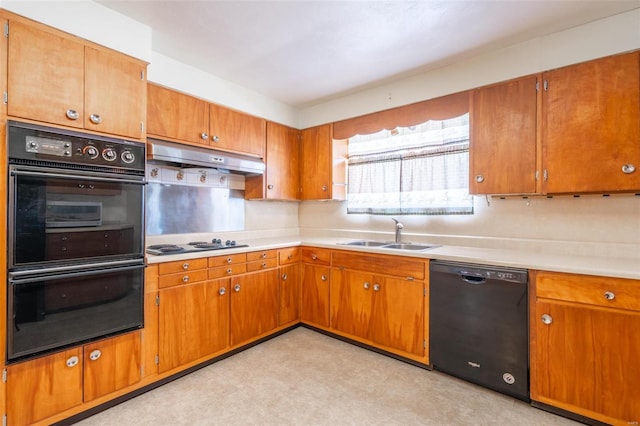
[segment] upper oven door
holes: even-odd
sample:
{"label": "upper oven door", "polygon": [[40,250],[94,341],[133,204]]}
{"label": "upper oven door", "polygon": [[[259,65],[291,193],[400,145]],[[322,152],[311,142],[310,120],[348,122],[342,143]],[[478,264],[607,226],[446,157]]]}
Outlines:
{"label": "upper oven door", "polygon": [[10,270],[56,264],[104,261],[126,258],[139,258],[143,257],[144,179],[136,177],[52,168],[17,165],[9,165],[9,222],[8,261]]}

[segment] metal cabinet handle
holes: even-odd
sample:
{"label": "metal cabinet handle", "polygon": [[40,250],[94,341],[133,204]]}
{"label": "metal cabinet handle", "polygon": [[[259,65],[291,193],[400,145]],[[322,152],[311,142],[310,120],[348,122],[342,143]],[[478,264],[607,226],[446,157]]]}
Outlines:
{"label": "metal cabinet handle", "polygon": [[288,277],[286,273],[284,273],[281,278],[282,278],[283,281],[286,281]]}
{"label": "metal cabinet handle", "polygon": [[241,288],[240,284],[235,284],[234,289],[235,292],[239,292]]}
{"label": "metal cabinet handle", "polygon": [[101,356],[101,351],[97,349],[90,353],[89,358],[91,361],[95,361],[99,359]]}
{"label": "metal cabinet handle", "polygon": [[79,358],[76,356],[70,356],[66,361],[66,366],[72,368],[70,367],[75,367],[78,363],[79,362]]}
{"label": "metal cabinet handle", "polygon": [[541,317],[542,322],[547,325],[550,325],[553,321],[551,315],[547,314],[543,314]]}
{"label": "metal cabinet handle", "polygon": [[291,260],[293,257],[292,253],[291,255],[290,253],[287,257],[288,260]]}
{"label": "metal cabinet handle", "polygon": [[263,269],[266,268],[268,267],[266,266],[268,266],[266,262],[263,262],[265,263],[261,263],[263,264],[261,265]]}
{"label": "metal cabinet handle", "polygon": [[630,174],[634,172],[635,172],[635,166],[632,164],[624,164],[622,167],[622,172],[626,174]]}
{"label": "metal cabinet handle", "polygon": [[66,117],[71,120],[77,120],[79,117],[79,113],[74,109],[68,109],[66,112]]}
{"label": "metal cabinet handle", "polygon": [[322,276],[321,274],[321,279],[322,281],[326,281],[327,280],[327,276],[323,274]]}
{"label": "metal cabinet handle", "polygon": [[475,177],[475,181],[478,183],[482,183],[484,181],[484,177],[481,175],[476,175]]}
{"label": "metal cabinet handle", "polygon": [[229,268],[226,270],[227,274],[232,274],[233,272],[232,268]]}
{"label": "metal cabinet handle", "polygon": [[220,139],[219,136],[215,135],[213,136],[212,137],[212,141],[217,143],[217,141],[218,143]]}
{"label": "metal cabinet handle", "polygon": [[606,291],[604,294],[604,297],[608,300],[614,300],[616,296],[614,295],[616,294],[610,291]]}
{"label": "metal cabinet handle", "polygon": [[187,275],[183,276],[182,280],[185,284],[186,283],[189,281],[189,277],[190,276]]}
{"label": "metal cabinet handle", "polygon": [[378,283],[374,284],[373,289],[373,290],[377,292],[378,290],[379,292],[381,287],[380,284],[376,284]]}
{"label": "metal cabinet handle", "polygon": [[267,257],[267,253],[262,253],[261,256],[262,259],[265,259]]}
{"label": "metal cabinet handle", "polygon": [[189,267],[190,266],[189,263],[185,262],[182,266],[184,270],[187,270]]}
{"label": "metal cabinet handle", "polygon": [[227,263],[230,264],[232,263],[233,259],[230,257],[227,258]]}
{"label": "metal cabinet handle", "polygon": [[90,121],[94,124],[100,124],[102,121],[102,119],[100,115],[98,114],[91,114],[90,117]]}
{"label": "metal cabinet handle", "polygon": [[316,254],[312,254],[311,257],[312,260],[317,260],[318,258]]}
{"label": "metal cabinet handle", "polygon": [[370,283],[368,282],[364,282],[363,287],[365,289],[369,289],[370,287]]}
{"label": "metal cabinet handle", "polygon": [[208,134],[206,132],[202,132],[200,136],[202,138],[200,139],[207,140],[208,140]]}
{"label": "metal cabinet handle", "polygon": [[270,184],[268,186],[267,184],[267,189],[270,190],[272,190],[274,187],[274,185]]}
{"label": "metal cabinet handle", "polygon": [[324,184],[321,188],[322,191],[327,191],[328,187],[325,185]]}
{"label": "metal cabinet handle", "polygon": [[220,294],[221,296],[225,294],[226,293],[226,289],[225,287],[221,287],[218,292],[219,292],[219,296]]}

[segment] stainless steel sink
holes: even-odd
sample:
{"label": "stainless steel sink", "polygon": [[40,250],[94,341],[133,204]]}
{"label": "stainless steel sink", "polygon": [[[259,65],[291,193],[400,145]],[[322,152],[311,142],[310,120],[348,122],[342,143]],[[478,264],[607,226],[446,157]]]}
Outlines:
{"label": "stainless steel sink", "polygon": [[387,245],[389,242],[372,241],[366,240],[360,240],[356,241],[353,241],[345,243],[340,243],[340,244],[356,246],[373,247],[378,247]]}
{"label": "stainless steel sink", "polygon": [[435,248],[440,246],[436,245],[426,244],[408,243],[394,243],[388,244],[382,246],[381,248],[397,249],[402,250],[408,250],[417,251],[430,249]]}

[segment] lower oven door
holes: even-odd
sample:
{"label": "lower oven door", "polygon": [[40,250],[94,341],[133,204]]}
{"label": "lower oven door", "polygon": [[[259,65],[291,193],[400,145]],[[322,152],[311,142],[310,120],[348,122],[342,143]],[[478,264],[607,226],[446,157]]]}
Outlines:
{"label": "lower oven door", "polygon": [[79,267],[55,268],[33,272],[24,271],[9,273],[9,280],[7,336],[7,361],[15,361],[107,336],[143,327],[143,308],[144,264],[124,261]]}

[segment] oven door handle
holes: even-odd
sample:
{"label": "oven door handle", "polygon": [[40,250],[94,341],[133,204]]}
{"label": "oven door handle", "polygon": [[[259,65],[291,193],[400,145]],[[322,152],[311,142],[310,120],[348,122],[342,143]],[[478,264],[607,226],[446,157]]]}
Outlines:
{"label": "oven door handle", "polygon": [[137,261],[133,264],[127,261],[121,262],[108,262],[97,264],[70,267],[50,268],[37,270],[25,271],[9,272],[8,277],[9,284],[23,284],[47,280],[70,278],[100,274],[105,273],[126,271],[140,269],[147,266]]}
{"label": "oven door handle", "polygon": [[65,174],[53,172],[25,171],[27,170],[11,170],[11,176],[29,176],[34,177],[61,178],[72,179],[87,180],[114,183],[127,183],[143,185],[147,183],[144,179],[137,180],[131,179],[112,178],[96,176],[76,174]]}

